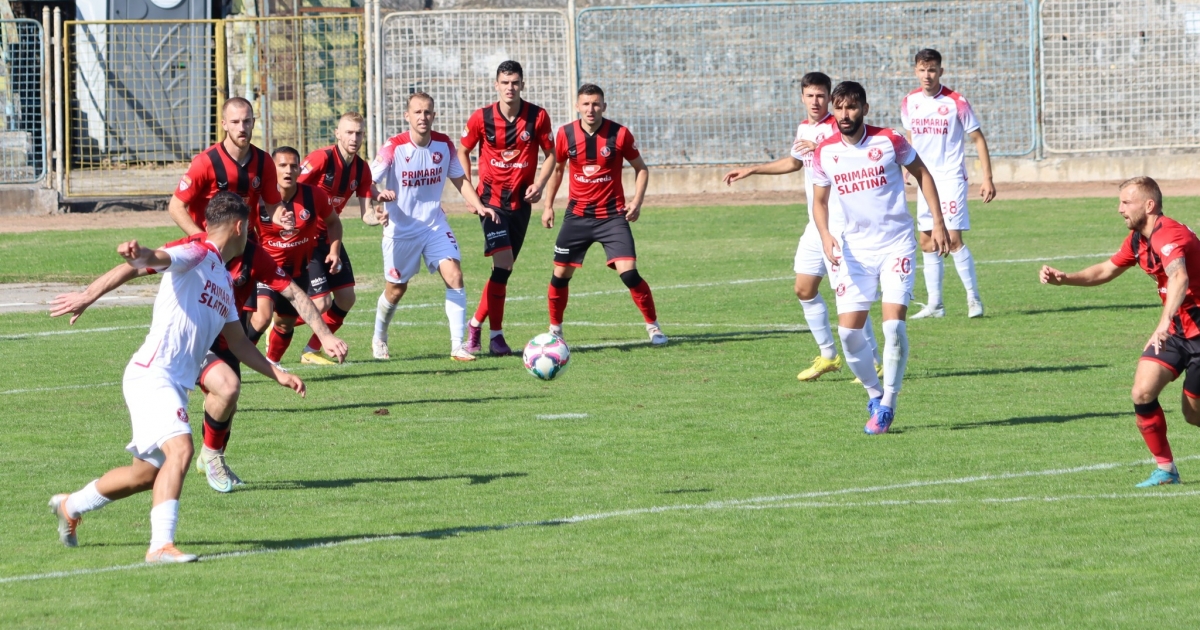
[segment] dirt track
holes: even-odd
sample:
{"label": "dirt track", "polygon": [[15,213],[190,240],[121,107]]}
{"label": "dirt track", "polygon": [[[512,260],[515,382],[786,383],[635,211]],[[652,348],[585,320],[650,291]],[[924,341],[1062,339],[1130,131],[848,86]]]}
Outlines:
{"label": "dirt track", "polygon": [[[154,227],[171,226],[172,222],[165,212],[157,211],[138,212],[110,212],[37,216],[16,215],[0,218],[0,233],[17,233],[53,230],[78,230],[112,228]],[[775,205],[803,202],[803,191],[791,192],[755,192],[712,194],[649,196],[646,203],[647,207],[677,207],[727,205]],[[1112,197],[1115,203],[1117,181],[1107,182],[1044,183],[1007,183],[998,185],[998,198],[1009,200],[1051,198]],[[1200,180],[1176,180],[1161,182],[1165,196],[1200,196]],[[451,211],[462,210],[462,204],[452,204]],[[915,193],[910,186],[910,200]]]}

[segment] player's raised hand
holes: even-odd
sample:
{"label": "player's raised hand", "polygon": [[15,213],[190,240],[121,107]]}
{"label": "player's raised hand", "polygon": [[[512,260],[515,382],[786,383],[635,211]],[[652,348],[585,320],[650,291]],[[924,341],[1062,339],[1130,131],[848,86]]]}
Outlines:
{"label": "player's raised hand", "polygon": [[275,379],[279,384],[296,392],[302,397],[306,397],[306,387],[303,381],[298,377],[275,367],[274,372]]}
{"label": "player's raised hand", "polygon": [[546,205],[542,214],[541,222],[544,228],[549,229],[553,228],[555,220],[555,212],[552,206]]}
{"label": "player's raised hand", "polygon": [[753,174],[753,167],[744,167],[739,169],[735,169],[725,174],[723,178],[724,183],[728,186],[735,182],[745,178]]}
{"label": "player's raised hand", "polygon": [[1052,267],[1044,265],[1041,269],[1039,276],[1042,284],[1061,285],[1063,284],[1067,276],[1067,274]]}
{"label": "player's raised hand", "polygon": [[50,301],[50,317],[58,317],[69,313],[73,314],[68,323],[72,326],[82,314],[94,301],[84,292],[73,292],[71,293],[59,294]]}
{"label": "player's raised hand", "polygon": [[996,197],[996,190],[993,182],[990,179],[983,182],[980,187],[980,195],[984,203],[988,203]]}

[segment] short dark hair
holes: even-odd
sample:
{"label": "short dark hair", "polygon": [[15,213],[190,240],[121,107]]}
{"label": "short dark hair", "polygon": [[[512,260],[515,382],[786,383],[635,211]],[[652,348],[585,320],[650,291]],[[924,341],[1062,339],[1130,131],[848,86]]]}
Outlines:
{"label": "short dark hair", "polygon": [[942,56],[938,51],[930,48],[918,50],[915,56],[914,65],[924,63],[935,63],[941,66],[942,60]]}
{"label": "short dark hair", "polygon": [[1157,207],[1160,211],[1163,206],[1162,195],[1160,187],[1155,180],[1147,176],[1138,176],[1126,180],[1119,185],[1119,190],[1123,190],[1128,187],[1136,187],[1146,197],[1151,200],[1155,201]]}
{"label": "short dark hair", "polygon": [[301,157],[297,149],[290,146],[280,146],[272,151],[271,155],[273,159],[280,154],[290,154],[296,157],[297,161],[299,161]]}
{"label": "short dark hair", "polygon": [[598,85],[587,83],[580,86],[577,92],[577,96],[590,95],[599,95],[603,101],[604,97],[604,92]]}
{"label": "short dark hair", "polygon": [[225,112],[229,107],[234,106],[243,107],[249,110],[252,117],[254,114],[253,107],[249,100],[242,97],[231,97],[224,102],[221,109],[222,119]]}
{"label": "short dark hair", "polygon": [[828,94],[832,89],[832,82],[829,76],[820,72],[809,72],[802,76],[800,83],[801,90],[810,86],[814,86],[823,87]]}
{"label": "short dark hair", "polygon": [[853,101],[859,104],[867,104],[867,98],[865,88],[859,83],[852,81],[843,81],[836,86],[832,91],[830,100],[835,104]]}
{"label": "short dark hair", "polygon": [[249,219],[250,211],[248,205],[240,196],[232,192],[218,192],[209,202],[205,212],[205,219],[208,226],[225,224],[233,221]]}
{"label": "short dark hair", "polygon": [[497,67],[496,77],[498,80],[501,74],[517,74],[523,81],[523,68],[519,62],[512,60],[506,60]]}

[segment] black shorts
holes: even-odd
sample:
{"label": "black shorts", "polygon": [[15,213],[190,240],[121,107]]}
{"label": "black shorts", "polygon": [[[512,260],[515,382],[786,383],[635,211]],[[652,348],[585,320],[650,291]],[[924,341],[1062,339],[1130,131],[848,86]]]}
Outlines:
{"label": "black shorts", "polygon": [[203,387],[202,382],[207,372],[217,364],[222,363],[226,364],[233,370],[239,381],[241,381],[240,362],[227,346],[223,337],[219,336],[208,351],[201,365],[201,369],[197,378],[196,384],[201,387],[202,391],[207,392]]}
{"label": "black shorts", "polygon": [[322,236],[312,255],[308,268],[309,282],[307,286],[307,293],[310,298],[315,298],[343,288],[356,286],[351,262],[347,251],[343,244],[341,248],[341,268],[337,273],[331,274],[325,261],[330,251],[330,247],[327,236]]}
{"label": "black shorts", "polygon": [[514,261],[519,254],[524,242],[530,221],[532,208],[530,204],[521,203],[517,210],[505,210],[492,205],[487,206],[496,212],[499,218],[499,223],[495,222],[485,217],[480,217],[485,239],[484,256],[491,256],[500,251],[511,249]]}
{"label": "black shorts", "polygon": [[582,217],[569,213],[564,218],[555,245],[554,265],[561,266],[581,267],[588,249],[594,243],[600,243],[604,248],[608,266],[615,268],[615,262],[619,260],[636,260],[635,242],[629,223],[624,215],[601,219]]}
{"label": "black shorts", "polygon": [[[299,317],[299,314],[289,300],[281,294],[275,291],[266,285],[259,283],[257,286],[257,298],[270,298],[273,302],[273,309],[276,314],[289,317]],[[295,276],[290,279],[299,287],[311,286],[309,278],[309,270],[306,268],[299,276]]]}
{"label": "black shorts", "polygon": [[1141,360],[1152,361],[1158,363],[1171,371],[1176,379],[1186,373],[1183,385],[1184,392],[1191,398],[1200,398],[1200,338],[1187,339],[1174,333],[1167,338],[1161,350],[1156,355],[1154,347],[1147,348],[1141,356]]}

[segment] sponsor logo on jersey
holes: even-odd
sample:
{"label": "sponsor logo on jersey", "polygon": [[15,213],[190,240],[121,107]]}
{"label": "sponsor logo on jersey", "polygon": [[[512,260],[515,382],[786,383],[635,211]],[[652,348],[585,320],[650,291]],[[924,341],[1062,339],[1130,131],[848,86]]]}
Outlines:
{"label": "sponsor logo on jersey", "polygon": [[440,164],[443,159],[443,155],[439,152],[433,152],[431,158],[434,164]]}
{"label": "sponsor logo on jersey", "polygon": [[308,209],[302,208],[299,213],[299,218],[303,221],[307,221],[311,218],[311,214]]}
{"label": "sponsor logo on jersey", "polygon": [[635,151],[639,151],[639,149],[637,141],[635,140],[632,144],[632,149]]}
{"label": "sponsor logo on jersey", "polygon": [[1164,256],[1169,256],[1172,251],[1176,248],[1175,244],[1171,243],[1166,245],[1161,248],[1162,254]]}
{"label": "sponsor logo on jersey", "polygon": [[309,161],[305,160],[301,165],[300,170],[301,175],[307,174],[312,171],[312,167]]}
{"label": "sponsor logo on jersey", "polygon": [[501,152],[501,155],[504,160],[510,162],[514,159],[520,155],[520,151],[516,150],[506,150]]}
{"label": "sponsor logo on jersey", "polygon": [[601,157],[607,158],[612,154],[611,149],[607,146],[605,146],[600,149],[600,153]]}
{"label": "sponsor logo on jersey", "polygon": [[296,234],[298,230],[292,229],[287,230],[280,231],[280,237],[286,239],[290,238]]}
{"label": "sponsor logo on jersey", "polygon": [[555,254],[568,255],[570,254],[570,250],[566,248],[561,248],[556,245],[554,248]]}
{"label": "sponsor logo on jersey", "polygon": [[191,186],[192,181],[190,177],[185,174],[181,179],[177,188],[181,191],[185,191]]}
{"label": "sponsor logo on jersey", "polygon": [[470,127],[464,127],[463,134],[462,132],[462,137],[464,138],[468,137],[470,133],[469,128]]}
{"label": "sponsor logo on jersey", "polygon": [[531,136],[528,130],[524,130],[520,135],[520,140],[524,142],[526,142],[530,140]]}
{"label": "sponsor logo on jersey", "polygon": [[871,148],[868,152],[867,156],[870,161],[876,162],[880,160],[883,155],[882,151],[878,148]]}
{"label": "sponsor logo on jersey", "polygon": [[839,156],[837,155],[833,155],[832,158],[835,163],[837,163],[839,160]]}
{"label": "sponsor logo on jersey", "polygon": [[600,170],[600,165],[584,165],[582,168],[583,174],[587,177],[591,177]]}
{"label": "sponsor logo on jersey", "polygon": [[189,417],[186,409],[181,407],[182,408],[178,408],[176,414],[178,419],[185,424],[189,424]]}
{"label": "sponsor logo on jersey", "polygon": [[939,115],[943,115],[943,116],[948,114],[950,110],[949,109],[946,105],[943,105],[939,106],[937,111]]}
{"label": "sponsor logo on jersey", "polygon": [[345,202],[347,198],[339,197],[332,197],[330,200],[332,206],[338,206]]}

